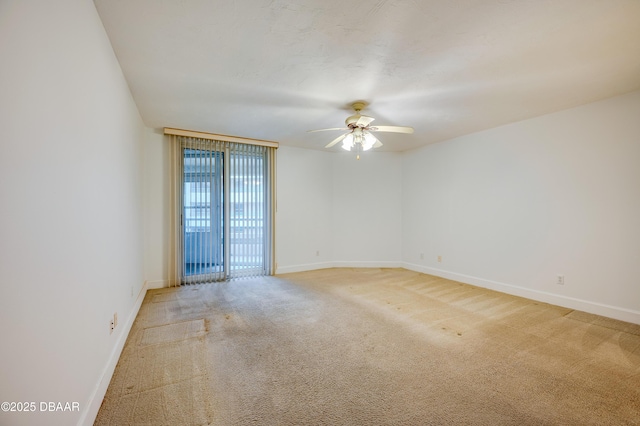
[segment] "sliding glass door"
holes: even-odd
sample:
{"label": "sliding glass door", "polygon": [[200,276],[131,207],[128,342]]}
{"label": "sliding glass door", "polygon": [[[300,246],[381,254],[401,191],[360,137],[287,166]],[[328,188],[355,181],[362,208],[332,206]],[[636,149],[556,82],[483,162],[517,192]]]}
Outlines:
{"label": "sliding glass door", "polygon": [[243,276],[270,275],[272,267],[272,181],[271,164],[272,152],[268,147],[215,141],[204,141],[185,138],[181,143],[181,195],[180,282],[184,284],[216,281]]}
{"label": "sliding glass door", "polygon": [[183,148],[183,202],[182,209],[183,227],[183,275],[186,280],[216,280],[224,277],[224,152],[208,150]]}
{"label": "sliding glass door", "polygon": [[265,178],[264,155],[240,149],[232,153],[230,159],[229,200],[230,204],[229,215],[229,268],[231,273],[240,275],[263,266],[265,255],[265,210],[268,206],[265,202],[264,182]]}

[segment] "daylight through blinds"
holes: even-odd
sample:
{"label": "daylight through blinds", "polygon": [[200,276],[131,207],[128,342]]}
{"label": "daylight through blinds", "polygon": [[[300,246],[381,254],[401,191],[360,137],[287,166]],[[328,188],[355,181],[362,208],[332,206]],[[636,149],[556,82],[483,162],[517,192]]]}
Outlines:
{"label": "daylight through blinds", "polygon": [[179,207],[175,209],[177,226],[174,233],[176,250],[173,256],[174,284],[203,283],[241,277],[268,275],[273,273],[273,178],[274,148],[265,146],[179,136],[175,136],[174,150],[176,183],[174,198]]}

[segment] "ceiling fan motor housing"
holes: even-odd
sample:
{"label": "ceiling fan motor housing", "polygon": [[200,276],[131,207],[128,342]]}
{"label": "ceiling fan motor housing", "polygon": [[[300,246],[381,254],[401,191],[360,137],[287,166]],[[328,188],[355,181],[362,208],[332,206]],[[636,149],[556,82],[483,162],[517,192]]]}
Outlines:
{"label": "ceiling fan motor housing", "polygon": [[366,104],[367,103],[363,102],[359,101],[360,102],[353,102],[352,107],[355,111],[357,113],[349,117],[345,120],[345,124],[349,127],[352,128],[357,127],[357,124],[356,124],[361,117],[360,111],[365,108]]}
{"label": "ceiling fan motor housing", "polygon": [[357,123],[361,116],[360,114],[356,114],[349,117],[345,120],[345,124],[348,125],[346,126],[352,128],[357,127]]}

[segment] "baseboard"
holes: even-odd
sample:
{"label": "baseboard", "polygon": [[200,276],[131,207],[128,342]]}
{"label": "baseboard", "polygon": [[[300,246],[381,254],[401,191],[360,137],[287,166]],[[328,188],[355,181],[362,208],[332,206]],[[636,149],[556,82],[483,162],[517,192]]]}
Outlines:
{"label": "baseboard", "polygon": [[402,262],[384,261],[335,261],[333,262],[326,262],[278,267],[276,273],[277,274],[281,274],[307,271],[332,268],[402,268]]}
{"label": "baseboard", "polygon": [[133,307],[114,346],[109,357],[100,380],[93,392],[85,409],[80,418],[78,425],[85,426],[89,426],[93,425],[109,385],[117,364],[134,321],[142,304],[148,288],[148,283],[145,281],[140,291]]}
{"label": "baseboard", "polygon": [[566,296],[494,281],[453,272],[404,262],[402,267],[409,270],[441,277],[476,286],[538,301],[590,313],[631,323],[640,324],[640,311],[633,310]]}
{"label": "baseboard", "polygon": [[399,268],[403,267],[401,262],[397,261],[337,261],[333,263],[333,267],[338,268]]}
{"label": "baseboard", "polygon": [[168,280],[157,280],[153,281],[147,281],[145,282],[148,290],[155,289],[170,287],[169,282]]}
{"label": "baseboard", "polygon": [[332,262],[320,262],[318,263],[305,264],[286,266],[283,267],[279,266],[276,269],[276,274],[280,274],[309,271],[321,269],[325,269],[334,267]]}

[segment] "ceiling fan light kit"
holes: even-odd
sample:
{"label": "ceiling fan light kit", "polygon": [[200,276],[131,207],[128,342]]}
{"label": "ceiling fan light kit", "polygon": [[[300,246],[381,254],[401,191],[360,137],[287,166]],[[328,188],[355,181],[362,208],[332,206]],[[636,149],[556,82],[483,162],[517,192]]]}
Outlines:
{"label": "ceiling fan light kit", "polygon": [[390,126],[369,126],[376,118],[361,115],[360,111],[367,105],[363,102],[353,102],[352,107],[356,113],[345,120],[346,128],[332,128],[308,131],[311,132],[337,130],[347,130],[347,133],[339,136],[335,139],[325,146],[325,148],[330,148],[342,141],[342,148],[348,151],[357,151],[356,159],[360,160],[360,153],[371,149],[381,147],[382,143],[371,133],[376,131],[402,133],[410,134],[414,131],[412,127]]}

